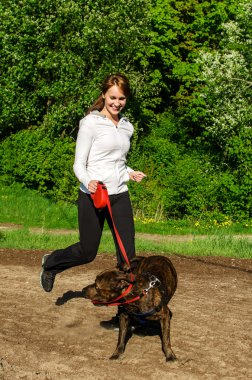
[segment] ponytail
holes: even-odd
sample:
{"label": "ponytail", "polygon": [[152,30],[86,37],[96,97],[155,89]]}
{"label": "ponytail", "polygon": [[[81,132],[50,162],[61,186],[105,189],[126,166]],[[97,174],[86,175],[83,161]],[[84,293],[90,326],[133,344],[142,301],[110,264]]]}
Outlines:
{"label": "ponytail", "polygon": [[91,106],[87,111],[86,114],[87,115],[93,111],[96,110],[100,112],[103,109],[104,105],[104,101],[103,94],[101,93],[94,103]]}

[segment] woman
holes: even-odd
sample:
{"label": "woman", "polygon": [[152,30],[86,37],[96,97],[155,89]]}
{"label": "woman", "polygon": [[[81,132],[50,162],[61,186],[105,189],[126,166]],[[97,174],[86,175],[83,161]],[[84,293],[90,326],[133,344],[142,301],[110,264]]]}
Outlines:
{"label": "woman", "polygon": [[78,217],[80,241],[64,249],[56,250],[52,254],[44,256],[42,260],[41,285],[46,292],[50,292],[53,288],[56,274],[75,266],[88,263],[94,260],[97,254],[105,219],[107,220],[113,235],[116,248],[117,260],[119,265],[124,261],[114,233],[110,216],[107,208],[100,210],[95,209],[90,194],[96,191],[98,181],[102,181],[106,186],[109,194],[114,221],[129,259],[135,257],[134,230],[133,215],[126,181],[131,180],[139,182],[146,176],[143,172],[133,170],[126,166],[126,156],[130,147],[130,139],[133,133],[133,127],[127,118],[121,116],[121,112],[125,106],[130,93],[129,80],[120,73],[107,76],[103,84],[101,94],[88,111],[86,116],[81,121],[76,143],[76,147],[74,167],[74,173],[81,183],[79,192],[78,205]]}

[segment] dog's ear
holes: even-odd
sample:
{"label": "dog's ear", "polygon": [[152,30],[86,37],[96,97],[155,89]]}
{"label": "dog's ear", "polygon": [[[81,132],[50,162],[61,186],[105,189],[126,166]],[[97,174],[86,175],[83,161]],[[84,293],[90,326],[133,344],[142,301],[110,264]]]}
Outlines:
{"label": "dog's ear", "polygon": [[144,256],[137,256],[130,260],[130,267],[128,264],[124,263],[118,265],[119,270],[125,273],[129,273],[130,272],[132,268],[136,268],[140,262],[141,261],[144,259]]}
{"label": "dog's ear", "polygon": [[133,282],[134,280],[134,276],[132,276],[132,273],[118,273],[117,280],[123,282],[127,283],[128,284]]}
{"label": "dog's ear", "polygon": [[126,273],[130,271],[130,269],[129,265],[125,263],[120,263],[122,264],[118,264],[117,268],[118,268],[120,272]]}
{"label": "dog's ear", "polygon": [[144,259],[144,256],[137,256],[132,259],[130,261],[131,264],[137,263],[137,264],[142,260]]}
{"label": "dog's ear", "polygon": [[132,259],[130,261],[131,270],[134,270],[132,271],[137,270],[135,269],[139,266],[140,262],[145,258],[142,256],[137,256]]}
{"label": "dog's ear", "polygon": [[129,286],[129,282],[125,280],[120,280],[117,285],[116,288],[116,290],[121,290]]}

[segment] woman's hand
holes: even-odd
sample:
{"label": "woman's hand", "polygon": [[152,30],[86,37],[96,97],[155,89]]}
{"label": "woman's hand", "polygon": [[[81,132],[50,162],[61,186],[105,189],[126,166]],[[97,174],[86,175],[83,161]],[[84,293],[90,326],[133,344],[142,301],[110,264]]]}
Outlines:
{"label": "woman's hand", "polygon": [[96,180],[91,180],[88,184],[88,189],[90,193],[95,193],[97,189],[97,187],[98,181]]}
{"label": "woman's hand", "polygon": [[133,171],[129,173],[129,175],[130,179],[136,182],[141,182],[143,178],[147,177],[146,176],[143,172],[137,171]]}

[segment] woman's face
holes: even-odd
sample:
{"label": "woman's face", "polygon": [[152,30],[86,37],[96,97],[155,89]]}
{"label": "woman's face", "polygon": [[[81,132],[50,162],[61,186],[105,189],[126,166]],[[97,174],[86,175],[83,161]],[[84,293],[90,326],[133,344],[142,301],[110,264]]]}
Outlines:
{"label": "woman's face", "polygon": [[104,107],[102,111],[105,114],[109,117],[114,119],[118,119],[119,114],[125,106],[127,101],[126,97],[120,88],[116,85],[115,85],[111,87],[110,87],[104,95],[103,93],[104,103]]}

